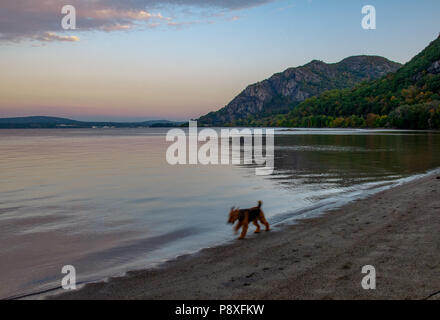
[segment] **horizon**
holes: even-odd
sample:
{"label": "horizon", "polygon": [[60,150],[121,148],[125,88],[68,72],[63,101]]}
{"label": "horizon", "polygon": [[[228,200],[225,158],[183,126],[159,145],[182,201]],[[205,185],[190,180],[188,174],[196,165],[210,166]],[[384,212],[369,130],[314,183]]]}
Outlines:
{"label": "horizon", "polygon": [[82,121],[135,122],[153,120],[187,121],[222,108],[249,85],[266,79],[289,68],[301,66],[313,60],[336,63],[350,56],[365,55],[380,56],[403,64],[407,62],[438,36],[440,25],[435,13],[440,9],[440,2],[431,0],[415,2],[391,0],[386,3],[370,1],[377,9],[377,30],[362,30],[361,25],[363,1],[336,1],[331,4],[317,0],[284,1],[270,0],[248,1],[214,1],[202,2],[191,0],[177,2],[138,1],[137,5],[114,0],[111,6],[100,0],[92,6],[73,0],[71,5],[77,5],[77,30],[62,30],[61,25],[60,1],[54,0],[44,2],[21,0],[12,5],[7,3],[0,4],[1,12],[15,19],[0,15],[1,68],[5,71],[0,76],[0,117],[47,116],[61,117]]}
{"label": "horizon", "polygon": [[115,120],[104,118],[92,118],[91,120],[83,119],[76,119],[68,117],[62,117],[47,115],[26,115],[28,116],[10,117],[0,117],[0,120],[10,119],[31,118],[51,118],[71,120],[83,122],[107,122],[134,123],[138,123],[150,121],[162,121],[179,122],[190,121],[188,120],[183,120],[165,119],[159,118],[155,119],[141,118],[116,118],[121,120]]}
{"label": "horizon", "polygon": [[[66,119],[87,122],[122,122],[122,123],[153,121],[167,120],[173,122],[184,122],[194,120],[193,118],[183,118],[179,119],[171,118],[163,118],[157,117],[153,118],[149,117],[125,117],[103,116],[65,116],[56,116],[48,114],[44,114],[38,115],[28,114],[30,115],[11,116],[5,117],[0,117],[0,119],[15,118],[20,118],[43,117],[64,118]],[[327,64],[336,64],[353,57],[363,56],[374,57],[380,57],[382,56],[370,55],[358,55],[356,56],[350,56],[343,59],[339,61],[332,63],[328,63],[322,60],[318,60],[323,62]],[[304,66],[312,62],[317,60],[312,60],[306,64],[300,66],[290,67],[285,70],[281,71],[281,73],[291,68],[299,68]],[[404,64],[401,63],[403,67]],[[275,75],[276,73],[272,74]],[[389,60],[395,62],[395,61]]]}

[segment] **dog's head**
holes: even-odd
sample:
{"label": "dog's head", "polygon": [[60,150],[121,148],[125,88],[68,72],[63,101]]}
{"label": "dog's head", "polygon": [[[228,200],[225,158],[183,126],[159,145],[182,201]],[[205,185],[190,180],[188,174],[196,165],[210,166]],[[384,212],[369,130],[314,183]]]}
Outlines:
{"label": "dog's head", "polygon": [[234,207],[232,207],[230,211],[229,216],[228,222],[229,224],[233,224],[239,217],[239,209]]}

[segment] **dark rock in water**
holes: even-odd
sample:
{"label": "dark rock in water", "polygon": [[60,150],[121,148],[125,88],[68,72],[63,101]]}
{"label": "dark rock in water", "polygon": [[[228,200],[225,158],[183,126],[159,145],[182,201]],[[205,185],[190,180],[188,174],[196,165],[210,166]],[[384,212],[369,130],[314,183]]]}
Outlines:
{"label": "dark rock in water", "polygon": [[439,175],[436,179],[440,180],[440,176]]}

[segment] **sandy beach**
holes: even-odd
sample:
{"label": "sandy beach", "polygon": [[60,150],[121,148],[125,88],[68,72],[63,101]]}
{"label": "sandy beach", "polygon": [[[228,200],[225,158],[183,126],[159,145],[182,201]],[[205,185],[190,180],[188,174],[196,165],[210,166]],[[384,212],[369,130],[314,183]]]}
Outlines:
{"label": "sandy beach", "polygon": [[[278,231],[253,235],[253,226],[246,240],[204,250],[197,254],[182,257],[164,264],[159,269],[131,272],[123,277],[113,278],[106,282],[89,284],[79,290],[49,297],[53,299],[250,299],[439,299],[440,295],[440,181],[434,174],[379,193],[366,199],[355,201],[339,209],[331,211],[320,217],[301,221],[297,225],[283,227]],[[361,268],[366,265],[375,266],[377,274],[377,290],[364,290],[361,286],[362,275]]]}

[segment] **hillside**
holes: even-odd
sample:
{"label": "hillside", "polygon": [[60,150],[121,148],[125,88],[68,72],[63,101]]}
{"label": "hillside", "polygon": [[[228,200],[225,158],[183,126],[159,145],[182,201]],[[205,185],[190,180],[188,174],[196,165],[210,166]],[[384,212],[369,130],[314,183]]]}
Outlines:
{"label": "hillside", "polygon": [[308,98],[318,95],[328,90],[350,88],[361,82],[379,78],[398,69],[401,65],[381,57],[373,56],[357,56],[347,58],[338,63],[330,64],[315,60],[301,67],[288,69],[281,73],[276,74],[266,80],[249,86],[226,106],[217,112],[212,112],[198,119],[200,125],[214,125],[237,124],[251,117],[258,119],[280,113],[286,113],[294,106]]}
{"label": "hillside", "polygon": [[244,124],[260,126],[307,127],[388,127],[410,129],[440,129],[440,36],[426,48],[396,72],[386,75],[380,79],[360,84],[352,89],[334,90],[326,92],[317,97],[313,97],[296,106],[291,106],[291,111],[287,114],[279,114],[256,120],[248,119]]}
{"label": "hillside", "polygon": [[69,119],[68,119],[56,117],[38,116],[33,116],[29,117],[25,117],[5,118],[0,118],[0,124],[4,125],[9,124],[15,124],[20,125],[20,124],[24,125],[31,124],[72,124],[79,123],[81,122]]}
{"label": "hillside", "polygon": [[287,116],[278,115],[262,122],[291,126],[311,126],[315,127],[334,126],[344,126],[391,127],[417,129],[440,129],[440,36],[431,44],[395,73],[390,74],[380,79],[359,85],[350,90],[335,90],[324,93],[320,96],[306,100],[291,111]]}

